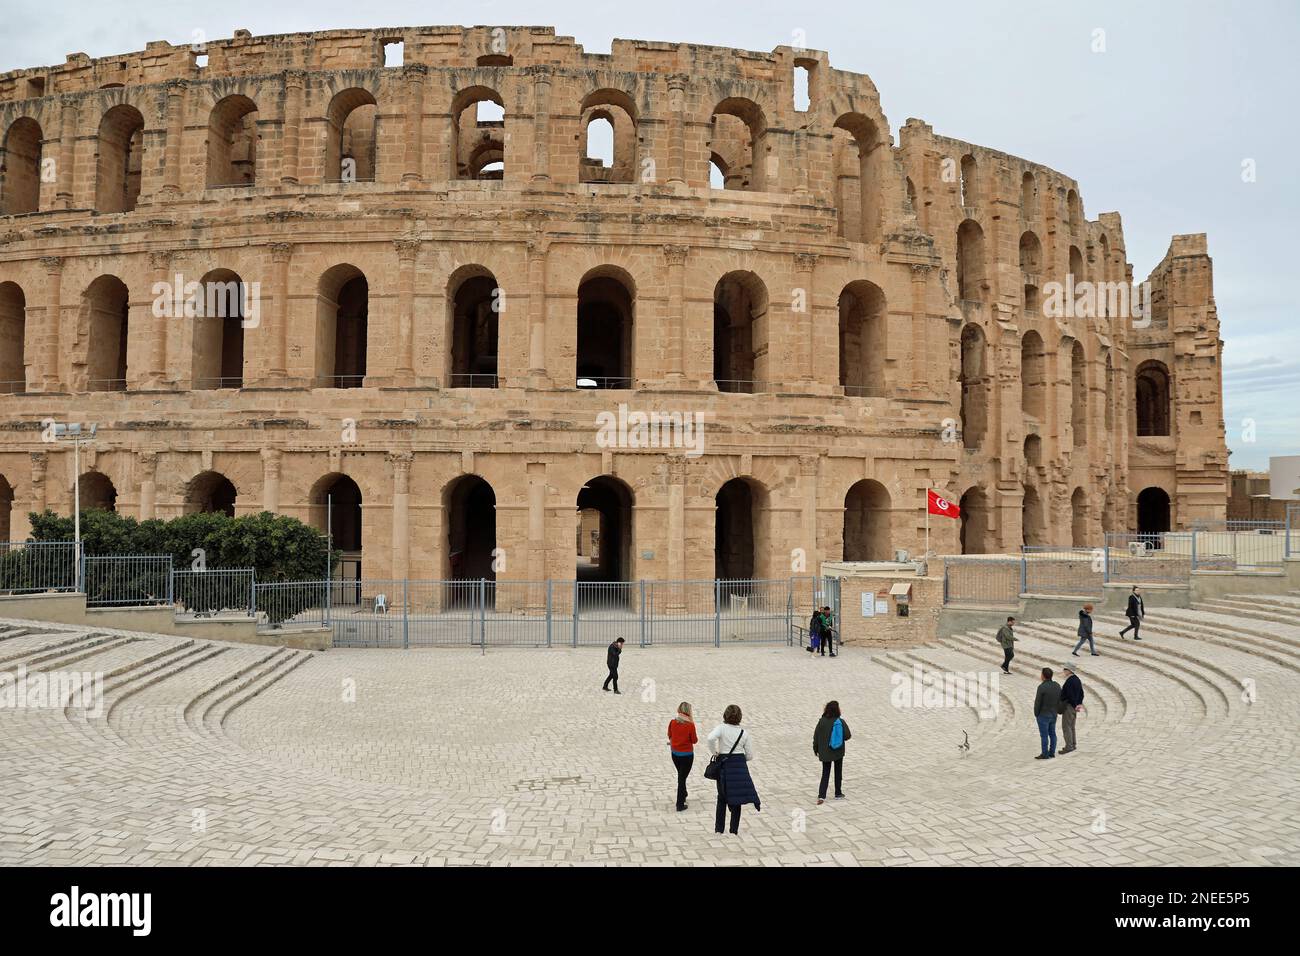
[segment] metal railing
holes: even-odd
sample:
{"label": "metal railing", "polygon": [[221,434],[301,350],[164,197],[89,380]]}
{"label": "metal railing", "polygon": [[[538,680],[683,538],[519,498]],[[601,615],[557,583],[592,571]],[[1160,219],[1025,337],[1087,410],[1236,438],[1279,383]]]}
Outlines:
{"label": "metal railing", "polygon": [[127,390],[127,379],[88,379],[87,386],[89,391],[123,391]]}
{"label": "metal railing", "polygon": [[1003,607],[1018,605],[1020,593],[1024,593],[1025,558],[969,556],[944,557],[944,604]]}
{"label": "metal railing", "polygon": [[495,373],[450,373],[448,388],[499,388],[499,376]]}
{"label": "metal railing", "polygon": [[25,394],[27,387],[26,381],[0,381],[0,394]]}
{"label": "metal railing", "polygon": [[234,376],[232,377],[209,377],[199,378],[194,381],[194,389],[201,390],[242,389],[244,380],[242,376]]}
{"label": "metal railing", "polygon": [[726,393],[755,394],[768,391],[768,382],[756,380],[737,380],[717,379],[715,383],[719,392]]}
{"label": "metal railing", "polygon": [[255,583],[253,587],[253,599],[254,613],[259,629],[275,630],[301,628],[317,628],[327,626],[330,620],[330,582],[320,580],[301,582],[277,582]]}
{"label": "metal railing", "polygon": [[576,378],[576,387],[586,390],[613,389],[630,389],[634,386],[632,378],[628,377],[604,376],[602,377],[581,375]]}
{"label": "metal railing", "polygon": [[82,563],[82,581],[80,590],[85,592],[87,607],[123,605],[138,606],[171,604],[172,560],[171,555],[117,555],[113,556],[86,556]]}
{"label": "metal railing", "polygon": [[75,592],[79,586],[77,571],[77,545],[71,541],[61,542],[0,542],[0,593],[15,594],[50,592]]}
{"label": "metal railing", "polygon": [[196,618],[225,616],[251,617],[255,615],[255,573],[253,569],[218,569],[205,570],[172,570],[171,594],[178,618]]}
{"label": "metal railing", "polygon": [[1285,520],[1245,520],[1205,521],[1193,522],[1193,568],[1197,570],[1255,570],[1281,568],[1286,557],[1290,540],[1290,531]]}
{"label": "metal railing", "polygon": [[881,398],[887,397],[889,391],[883,386],[847,385],[842,385],[843,394],[848,397],[858,397]]}
{"label": "metal railing", "polygon": [[317,387],[324,388],[363,388],[365,374],[349,374],[347,375],[328,375],[319,377]]}

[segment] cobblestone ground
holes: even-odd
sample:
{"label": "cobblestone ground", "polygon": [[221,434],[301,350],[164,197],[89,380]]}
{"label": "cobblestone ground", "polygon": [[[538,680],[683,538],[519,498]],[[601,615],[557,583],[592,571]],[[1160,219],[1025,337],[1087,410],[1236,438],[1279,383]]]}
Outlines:
{"label": "cobblestone ground", "polygon": [[[1142,644],[1118,640],[1119,618],[1098,618],[1099,656],[1077,658],[1088,695],[1076,754],[1037,762],[1038,738],[1030,711],[1040,666],[1060,667],[1073,643],[1070,620],[1022,625],[1013,675],[997,682],[996,715],[980,717],[981,706],[907,706],[894,674],[995,672],[1002,656],[989,630],[889,653],[848,648],[834,661],[783,646],[627,648],[620,696],[602,692],[604,649],[336,650],[319,653],[0,621],[0,672],[96,671],[105,674],[102,714],[88,716],[79,706],[0,709],[0,864],[751,864],[755,865],[932,864],[1300,864],[1297,738],[1300,727],[1300,599],[1276,598],[1269,613],[1248,619],[1230,609],[1158,612],[1148,619]],[[739,837],[713,834],[714,794],[697,756],[688,811],[673,810],[674,778],[665,740],[666,723],[682,698],[694,703],[703,739],[728,703],[740,703],[757,752],[751,771],[763,799],[761,814],[745,808]],[[845,800],[814,805],[820,767],[811,752],[812,726],[828,698],[840,700],[853,733],[845,763]]]}

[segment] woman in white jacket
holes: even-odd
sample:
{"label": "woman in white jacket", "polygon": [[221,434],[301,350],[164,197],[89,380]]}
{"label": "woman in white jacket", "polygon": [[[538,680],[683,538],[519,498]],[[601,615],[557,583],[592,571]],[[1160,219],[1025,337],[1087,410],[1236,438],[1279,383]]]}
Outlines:
{"label": "woman in white jacket", "polygon": [[749,733],[741,727],[742,711],[737,705],[731,704],[724,710],[723,723],[716,726],[706,738],[707,746],[721,763],[717,781],[718,797],[714,832],[723,833],[728,809],[730,810],[730,833],[738,834],[741,805],[752,802],[757,810],[761,810],[760,801],[747,766],[754,758],[754,749]]}

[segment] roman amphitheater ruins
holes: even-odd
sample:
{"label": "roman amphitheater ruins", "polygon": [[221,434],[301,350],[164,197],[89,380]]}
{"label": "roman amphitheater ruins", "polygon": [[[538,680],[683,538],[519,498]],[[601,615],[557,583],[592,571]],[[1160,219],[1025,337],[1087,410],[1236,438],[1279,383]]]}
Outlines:
{"label": "roman amphitheater ruins", "polygon": [[[231,38],[196,49],[157,41],[139,52],[0,74],[0,379],[6,431],[0,450],[0,541],[24,538],[31,510],[69,511],[78,477],[84,503],[147,519],[205,510],[284,512],[325,528],[327,499],[349,572],[371,578],[574,579],[578,571],[610,581],[777,577],[830,560],[877,560],[923,549],[925,489],[961,502],[964,519],[931,526],[935,553],[1017,551],[1022,544],[1093,544],[1105,530],[1162,531],[1225,516],[1227,485],[1219,336],[1205,236],[1177,235],[1150,278],[1148,310],[1050,308],[1056,285],[1128,291],[1133,282],[1118,212],[1088,220],[1077,181],[1034,162],[939,135],[917,118],[891,128],[870,78],[833,69],[825,53],[783,46],[767,54],[675,43],[615,40],[610,54],[592,54],[548,28],[428,27]],[[650,412],[704,424],[699,447],[647,436],[634,426]],[[98,424],[75,475],[73,449],[42,440],[47,420]],[[612,129],[613,160],[590,159],[589,130]],[[603,412],[632,425],[614,442],[597,427]]]}

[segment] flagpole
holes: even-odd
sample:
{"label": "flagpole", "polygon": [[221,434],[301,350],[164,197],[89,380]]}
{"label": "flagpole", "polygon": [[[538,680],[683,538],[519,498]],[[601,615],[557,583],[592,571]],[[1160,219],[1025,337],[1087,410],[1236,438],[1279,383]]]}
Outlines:
{"label": "flagpole", "polygon": [[929,489],[927,489],[925,496],[925,553],[924,558],[928,560],[930,553],[930,533],[929,510]]}

